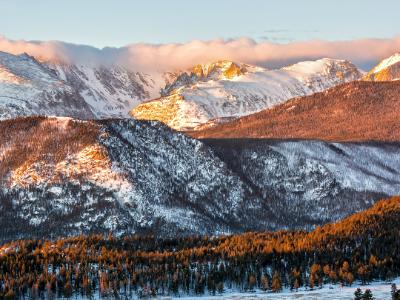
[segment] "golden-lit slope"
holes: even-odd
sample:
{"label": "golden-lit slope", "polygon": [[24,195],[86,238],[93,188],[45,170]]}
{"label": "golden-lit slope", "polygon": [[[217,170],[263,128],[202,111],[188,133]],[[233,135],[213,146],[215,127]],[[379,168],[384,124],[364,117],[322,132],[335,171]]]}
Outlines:
{"label": "golden-lit slope", "polygon": [[0,178],[12,185],[24,186],[46,182],[60,182],[66,177],[72,178],[83,175],[87,176],[99,169],[104,169],[107,161],[104,147],[98,144],[99,126],[91,121],[79,121],[67,118],[55,118],[29,117],[0,122],[0,140],[3,141],[0,147]]}
{"label": "golden-lit slope", "polygon": [[197,132],[187,132],[195,138],[262,138],[285,139],[291,138],[302,139],[319,139],[333,141],[363,141],[367,140],[400,141],[400,114],[399,110],[400,100],[400,82],[366,82],[362,81],[345,84],[320,93],[305,97],[293,99],[285,103],[249,116],[243,117],[236,120]]}
{"label": "golden-lit slope", "polygon": [[400,79],[400,53],[396,53],[390,57],[381,61],[381,62],[363,77],[362,80],[371,81],[392,81]]}
{"label": "golden-lit slope", "polygon": [[143,103],[138,106],[131,112],[134,117],[138,120],[156,120],[161,122],[173,128],[180,127],[181,120],[179,118],[181,106],[185,106],[185,102],[182,96],[178,94],[174,94],[169,96],[164,97]]}

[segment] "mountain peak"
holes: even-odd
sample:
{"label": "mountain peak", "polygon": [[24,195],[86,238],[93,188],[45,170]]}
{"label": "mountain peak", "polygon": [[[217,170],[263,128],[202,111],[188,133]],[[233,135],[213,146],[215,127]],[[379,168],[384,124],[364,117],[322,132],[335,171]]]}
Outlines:
{"label": "mountain peak", "polygon": [[[26,93],[32,92],[36,89],[38,92],[42,92],[50,88],[63,88],[64,86],[51,70],[40,63],[33,57],[25,53],[17,55],[0,51],[0,83],[5,85],[0,87],[1,91],[3,95],[13,98],[24,99],[26,98],[26,94],[22,93],[22,88],[25,83]],[[10,101],[12,102],[11,106],[15,105],[15,101]],[[15,89],[12,89],[13,85]]]}
{"label": "mountain peak", "polygon": [[193,67],[191,71],[192,73],[196,74],[197,77],[205,79],[231,79],[238,76],[243,75],[246,71],[245,65],[240,65],[232,61],[226,60],[221,60],[212,63],[206,64],[199,64]]}
{"label": "mountain peak", "polygon": [[[284,68],[282,69],[284,70],[302,73],[303,74],[314,74],[318,75],[322,74],[326,75],[330,74],[342,79],[349,75],[353,76],[355,73],[358,77],[362,75],[354,64],[346,60],[329,58],[323,58],[318,60],[310,61],[303,61]],[[356,78],[352,79],[355,80]]]}
{"label": "mountain peak", "polygon": [[256,68],[248,65],[243,64],[239,64],[229,60],[220,60],[214,62],[202,64],[198,64],[191,68],[187,70],[174,75],[173,79],[170,83],[166,84],[165,88],[161,90],[161,96],[167,96],[173,94],[177,90],[183,87],[192,85],[201,82],[224,80],[231,80],[247,73],[252,68]]}
{"label": "mountain peak", "polygon": [[400,52],[398,52],[383,60],[373,69],[375,73],[380,71],[393,65],[399,62],[400,62]]}
{"label": "mountain peak", "polygon": [[400,51],[385,59],[384,59],[367,74],[364,76],[363,80],[372,81],[392,81],[400,79]]}
{"label": "mountain peak", "polygon": [[36,61],[36,59],[32,56],[25,52],[23,53],[18,55],[18,57],[23,58],[21,59],[34,60]]}

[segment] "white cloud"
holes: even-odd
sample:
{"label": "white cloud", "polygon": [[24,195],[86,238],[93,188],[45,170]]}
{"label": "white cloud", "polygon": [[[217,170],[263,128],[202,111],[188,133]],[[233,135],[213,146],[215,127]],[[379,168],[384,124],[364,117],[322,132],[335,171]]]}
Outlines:
{"label": "white cloud", "polygon": [[390,39],[363,39],[344,41],[330,41],[316,40],[283,44],[268,42],[259,42],[246,38],[227,40],[217,39],[219,40],[203,41],[196,40],[182,44],[133,44],[118,48],[106,48],[100,49],[90,46],[70,44],[56,41],[43,42],[39,41],[15,41],[0,36],[0,51],[9,52],[15,54],[27,53],[41,60],[63,60],[67,62],[104,64],[115,63],[123,65],[133,70],[148,72],[185,69],[199,63],[203,63],[221,59],[225,59],[270,67],[278,67],[306,59],[315,59],[323,57],[327,57],[347,59],[364,68],[370,67],[378,61],[400,50],[400,36]]}

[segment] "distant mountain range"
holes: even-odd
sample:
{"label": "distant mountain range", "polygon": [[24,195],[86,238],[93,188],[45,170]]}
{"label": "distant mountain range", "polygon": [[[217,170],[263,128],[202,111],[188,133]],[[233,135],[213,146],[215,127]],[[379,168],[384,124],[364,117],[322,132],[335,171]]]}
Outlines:
{"label": "distant mountain range", "polygon": [[134,108],[131,113],[136,119],[158,120],[177,130],[194,129],[212,120],[244,116],[273,106],[294,97],[308,95],[343,83],[361,78],[362,74],[354,65],[347,61],[330,59],[320,59],[322,60],[301,62],[297,64],[277,70],[268,70],[263,68],[226,61],[203,65],[199,65],[188,71],[180,74],[175,81],[165,87],[162,92],[164,96],[158,99],[143,103]]}
{"label": "distant mountain range", "polygon": [[[325,59],[312,62],[304,62],[279,70],[270,71],[262,68],[226,61],[196,66],[187,72],[168,72],[148,75],[142,72],[134,72],[117,65],[76,65],[60,61],[42,62],[26,54],[16,55],[0,52],[0,120],[19,116],[44,115],[65,116],[84,119],[95,119],[119,117],[128,117],[130,111],[137,119],[152,119],[162,121],[171,127],[177,129],[193,128],[216,118],[225,118],[236,117],[256,112],[291,98],[310,94],[349,81],[359,79],[362,75],[355,66],[348,62],[339,60]],[[147,102],[161,95],[162,98]]]}
{"label": "distant mountain range", "polygon": [[368,73],[364,74],[348,61],[327,58],[314,61],[306,61],[276,70],[269,70],[259,67],[227,61],[220,61],[207,64],[197,65],[186,71],[172,71],[156,74],[148,74],[129,70],[121,66],[111,65],[72,64],[61,61],[42,62],[26,54],[16,55],[0,52],[0,120],[19,116],[40,115],[66,116],[83,119],[97,119],[133,116],[138,119],[160,121],[177,130],[199,130],[273,107],[292,98],[310,95],[344,83],[358,80],[379,81],[393,81],[399,78],[399,66],[400,55],[396,54],[384,60]]}

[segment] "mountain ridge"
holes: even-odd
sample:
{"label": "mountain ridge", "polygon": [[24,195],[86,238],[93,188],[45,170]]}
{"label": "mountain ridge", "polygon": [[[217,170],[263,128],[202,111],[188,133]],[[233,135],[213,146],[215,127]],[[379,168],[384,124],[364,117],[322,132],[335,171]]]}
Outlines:
{"label": "mountain ridge", "polygon": [[400,193],[398,143],[330,143],[318,141],[220,140],[198,141],[171,129],[161,123],[128,119],[81,121],[69,118],[29,117],[0,122],[0,212],[3,216],[0,227],[5,229],[3,238],[35,236],[87,234],[112,232],[117,235],[136,233],[172,236],[195,234],[217,235],[255,230],[307,229],[340,219],[360,209],[367,208],[380,198]]}
{"label": "mountain ridge", "polygon": [[398,117],[396,108],[399,100],[398,95],[400,91],[400,82],[377,82],[357,81],[344,84],[309,96],[293,99],[269,109],[228,122],[198,131],[191,131],[187,133],[197,138],[246,138],[301,139],[319,139],[329,141],[366,141],[370,140],[383,141],[399,141],[398,129]]}

